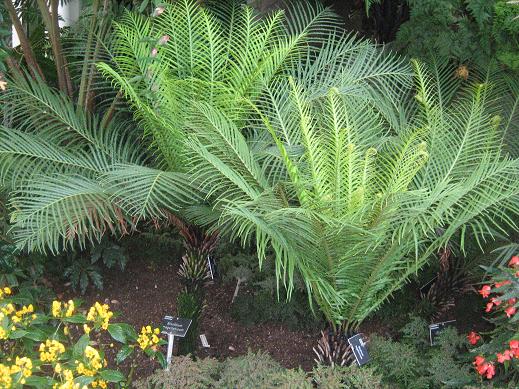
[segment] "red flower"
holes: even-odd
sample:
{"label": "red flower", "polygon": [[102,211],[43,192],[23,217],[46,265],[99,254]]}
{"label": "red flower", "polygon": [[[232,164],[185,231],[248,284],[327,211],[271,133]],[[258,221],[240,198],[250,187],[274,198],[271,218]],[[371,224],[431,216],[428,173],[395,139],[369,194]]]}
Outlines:
{"label": "red flower", "polygon": [[503,280],[505,281],[497,282],[495,285],[496,288],[499,288],[506,285],[510,285],[511,283],[511,281],[509,280]]}
{"label": "red flower", "polygon": [[492,298],[491,301],[494,305],[499,306],[501,304],[501,300],[495,299],[497,298]]}
{"label": "red flower", "polygon": [[494,304],[492,303],[494,302],[491,302],[487,303],[486,307],[485,312],[488,312],[486,313],[490,312]]}
{"label": "red flower", "polygon": [[519,256],[513,256],[510,261],[509,264],[510,267],[513,267],[519,265]]}
{"label": "red flower", "polygon": [[506,350],[502,353],[504,354],[498,353],[496,354],[497,360],[499,363],[503,363],[506,361],[511,360],[512,355],[510,351],[511,350]]}
{"label": "red flower", "polygon": [[485,358],[482,356],[476,356],[474,362],[472,363],[476,366],[479,366],[485,363]]}
{"label": "red flower", "polygon": [[515,297],[514,298],[510,298],[508,301],[508,304],[511,305],[515,305],[515,304],[517,300]]}
{"label": "red flower", "polygon": [[510,348],[513,350],[519,349],[519,340],[515,339],[513,341],[512,339],[509,343]]}
{"label": "red flower", "polygon": [[468,340],[471,345],[476,345],[477,343],[481,338],[481,336],[475,332],[473,331],[467,335],[467,338]]}
{"label": "red flower", "polygon": [[483,298],[487,298],[489,296],[491,289],[492,288],[488,285],[484,285],[479,292],[482,296]]}

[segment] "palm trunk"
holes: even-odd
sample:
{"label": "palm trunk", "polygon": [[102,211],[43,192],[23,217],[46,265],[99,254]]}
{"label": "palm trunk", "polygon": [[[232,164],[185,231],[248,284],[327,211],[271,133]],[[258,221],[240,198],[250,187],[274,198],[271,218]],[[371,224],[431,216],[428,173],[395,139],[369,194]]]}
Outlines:
{"label": "palm trunk", "polygon": [[46,0],[37,0],[41,15],[48,33],[55,62],[59,89],[70,97],[72,97],[72,85],[67,64],[63,55],[60,37],[60,31],[58,21],[58,0],[50,0],[50,12]]}
{"label": "palm trunk", "polygon": [[22,24],[18,16],[12,0],[4,0],[5,6],[8,12],[12,23],[17,33],[25,60],[28,66],[29,71],[34,78],[38,77],[45,81],[44,75],[36,60],[35,56],[29,41]]}

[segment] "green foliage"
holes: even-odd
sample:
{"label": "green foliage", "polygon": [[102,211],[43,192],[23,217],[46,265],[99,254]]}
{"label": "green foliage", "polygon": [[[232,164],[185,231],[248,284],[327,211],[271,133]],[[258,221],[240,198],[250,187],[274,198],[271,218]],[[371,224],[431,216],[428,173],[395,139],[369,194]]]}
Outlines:
{"label": "green foliage", "polygon": [[412,317],[408,324],[402,330],[402,338],[399,342],[377,336],[371,336],[369,349],[375,371],[383,376],[383,381],[391,387],[408,388],[441,388],[448,387],[461,388],[469,384],[477,382],[472,372],[473,368],[471,359],[467,351],[468,342],[463,335],[459,335],[454,328],[446,328],[438,337],[437,345],[432,348],[429,344],[428,323],[422,319]]}
{"label": "green foliage", "polygon": [[200,388],[225,389],[231,388],[248,389],[269,389],[273,388],[290,389],[309,389],[313,388],[322,389],[382,389],[386,388],[370,367],[359,368],[354,366],[350,367],[334,368],[319,366],[310,374],[306,373],[300,369],[284,369],[267,354],[261,352],[253,353],[249,351],[246,355],[228,359],[223,362],[218,362],[212,358],[199,359],[195,361],[187,357],[174,357],[169,371],[157,371],[147,378],[136,383],[136,389],[165,389],[169,388],[182,389]]}
{"label": "green foliage", "polygon": [[99,243],[94,245],[86,250],[77,252],[73,251],[58,257],[53,260],[66,266],[61,274],[70,281],[73,288],[79,289],[83,295],[90,284],[99,289],[103,289],[102,272],[103,268],[109,269],[117,267],[123,272],[128,260],[128,255],[125,248],[105,238]]}
{"label": "green foliage", "polygon": [[517,57],[518,22],[513,18],[517,15],[518,7],[505,0],[471,0],[467,1],[455,0],[410,0],[410,19],[400,27],[394,44],[397,49],[403,50],[412,57],[421,58],[447,58],[459,63],[487,64],[494,57],[507,68],[515,70],[519,69]]}
{"label": "green foliage", "polygon": [[221,369],[221,365],[217,360],[210,358],[200,359],[195,361],[188,356],[173,357],[169,371],[163,370],[157,370],[147,378],[138,381],[134,383],[135,389],[166,389],[170,388],[181,389],[201,389],[210,388]]}
{"label": "green foliage", "polygon": [[194,292],[182,291],[177,295],[176,304],[177,316],[184,318],[193,319],[188,332],[185,337],[180,340],[179,347],[179,351],[181,355],[193,354],[196,350],[199,339],[199,326],[204,305],[203,296],[200,292]]}
{"label": "green foliage", "polygon": [[241,251],[234,254],[230,253],[219,259],[218,266],[220,275],[225,282],[235,284],[240,279],[239,291],[230,308],[230,312],[233,319],[247,325],[269,322],[275,322],[282,323],[292,329],[296,330],[320,327],[324,320],[319,314],[310,312],[310,308],[301,277],[295,277],[295,290],[289,300],[283,290],[278,291],[277,288],[273,258],[267,258],[260,269],[254,254]]}
{"label": "green foliage", "polygon": [[498,60],[510,69],[519,70],[519,53],[517,48],[519,47],[519,20],[516,18],[519,13],[519,3],[516,3],[514,7],[510,2],[500,1],[495,4],[495,10],[494,23],[492,33],[497,46],[496,53]]}

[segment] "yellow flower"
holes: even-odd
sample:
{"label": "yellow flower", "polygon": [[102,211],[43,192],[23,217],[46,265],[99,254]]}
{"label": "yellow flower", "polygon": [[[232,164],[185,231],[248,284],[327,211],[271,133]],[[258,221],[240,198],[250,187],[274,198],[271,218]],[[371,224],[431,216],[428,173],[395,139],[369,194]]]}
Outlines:
{"label": "yellow flower", "polygon": [[88,334],[90,333],[91,329],[87,324],[84,324],[83,327],[85,334],[89,335]]}
{"label": "yellow flower", "polygon": [[65,326],[63,332],[64,330],[64,335],[68,336],[69,334],[69,330],[67,326]]}
{"label": "yellow flower", "polygon": [[104,389],[108,388],[107,387],[107,385],[106,381],[100,379],[96,381],[93,381],[91,384],[92,388],[96,388],[98,387]]}
{"label": "yellow flower", "polygon": [[95,325],[99,325],[103,330],[107,330],[109,322],[114,313],[109,310],[109,306],[106,304],[101,305],[98,301],[89,309],[87,316],[87,320],[91,321],[95,323]]}
{"label": "yellow flower", "polygon": [[46,340],[46,343],[41,343],[39,348],[40,356],[40,360],[43,362],[52,362],[56,361],[59,356],[65,352],[65,346],[58,341],[54,340]]}
{"label": "yellow flower", "polygon": [[0,388],[11,388],[12,384],[11,372],[9,367],[3,364],[0,364]]}
{"label": "yellow flower", "polygon": [[157,335],[161,332],[159,328],[152,329],[152,327],[148,325],[147,327],[142,327],[141,332],[138,337],[137,342],[140,348],[144,350],[153,347],[158,344],[160,340]]}
{"label": "yellow flower", "polygon": [[74,314],[75,308],[75,306],[73,300],[69,300],[67,303],[63,303],[59,301],[53,301],[51,310],[53,317],[59,318],[64,317],[70,317]]}
{"label": "yellow flower", "polygon": [[69,300],[68,302],[66,311],[65,316],[67,317],[71,317],[73,315],[75,308],[75,306],[73,300]]}
{"label": "yellow flower", "polygon": [[52,313],[53,317],[59,317],[61,312],[61,302],[59,301],[53,301],[52,304]]}

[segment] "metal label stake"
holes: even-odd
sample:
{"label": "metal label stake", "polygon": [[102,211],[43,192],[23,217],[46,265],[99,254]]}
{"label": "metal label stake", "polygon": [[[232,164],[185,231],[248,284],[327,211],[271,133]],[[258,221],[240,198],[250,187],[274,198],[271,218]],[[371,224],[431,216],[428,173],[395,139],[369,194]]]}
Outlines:
{"label": "metal label stake", "polygon": [[174,340],[175,336],[172,334],[168,334],[168,340],[167,355],[166,362],[167,360],[167,365],[166,370],[169,371],[170,366],[172,358],[173,348],[174,344]]}

